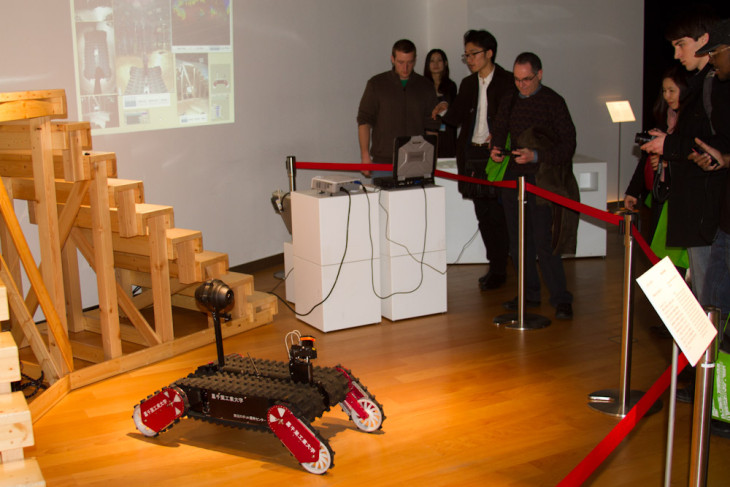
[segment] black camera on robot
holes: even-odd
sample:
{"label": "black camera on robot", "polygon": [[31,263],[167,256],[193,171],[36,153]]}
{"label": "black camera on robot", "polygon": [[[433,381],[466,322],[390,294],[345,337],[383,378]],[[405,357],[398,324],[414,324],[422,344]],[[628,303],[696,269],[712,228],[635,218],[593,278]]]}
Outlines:
{"label": "black camera on robot", "polygon": [[647,130],[639,133],[636,133],[635,138],[635,143],[639,145],[643,145],[643,144],[647,143],[655,138],[655,136],[650,135]]}

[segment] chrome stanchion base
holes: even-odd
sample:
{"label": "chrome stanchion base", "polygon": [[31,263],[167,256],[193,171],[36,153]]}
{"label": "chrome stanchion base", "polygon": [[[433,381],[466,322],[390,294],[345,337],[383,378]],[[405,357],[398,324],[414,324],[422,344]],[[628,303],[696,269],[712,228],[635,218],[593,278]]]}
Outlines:
{"label": "chrome stanchion base", "polygon": [[543,316],[535,314],[525,313],[523,315],[522,323],[520,324],[518,313],[506,313],[508,314],[498,315],[493,320],[494,325],[505,325],[505,328],[520,330],[532,330],[544,328],[551,324],[551,320]]}
{"label": "chrome stanchion base", "polygon": [[[635,406],[645,393],[644,391],[632,390],[630,392],[626,409],[622,411],[622,405],[620,402],[620,393],[618,389],[605,389],[588,394],[588,406],[598,411],[608,415],[619,417],[624,417],[633,406]],[[662,409],[662,400],[657,400],[649,409],[645,415],[648,416],[658,412]]]}

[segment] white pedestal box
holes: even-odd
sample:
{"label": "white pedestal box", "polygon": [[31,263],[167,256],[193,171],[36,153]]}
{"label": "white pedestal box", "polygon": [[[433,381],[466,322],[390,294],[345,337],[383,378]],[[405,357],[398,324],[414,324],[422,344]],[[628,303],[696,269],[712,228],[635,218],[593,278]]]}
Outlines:
{"label": "white pedestal box", "polygon": [[[380,289],[378,202],[376,194],[355,193],[349,196],[343,193],[332,196],[311,191],[292,192],[293,273],[295,280],[296,311],[305,314],[326,297],[326,301],[306,316],[296,316],[301,320],[322,331],[330,331],[381,322],[380,301],[376,294]],[[339,276],[331,294],[327,297],[339,271]]]}
{"label": "white pedestal box", "polygon": [[[373,259],[373,272],[371,272],[371,260],[344,263],[332,293],[322,305],[318,306],[307,316],[296,316],[301,320],[323,332],[327,332],[381,322],[380,299],[374,294],[371,276],[373,276],[376,291],[380,294],[380,259]],[[296,285],[296,309],[298,313],[306,313],[315,305],[323,300],[332,288],[339,268],[339,264],[320,266],[295,256],[294,265],[297,274]]]}
{"label": "white pedestal box", "polygon": [[[435,186],[424,189],[420,187],[385,191],[380,192],[381,278],[381,296],[394,295],[382,301],[381,310],[383,316],[391,320],[396,320],[437,313],[446,312],[446,292],[445,189]],[[424,264],[428,264],[441,272],[436,272]],[[418,285],[421,280],[421,268],[423,268],[423,281]]]}
{"label": "white pedestal box", "polygon": [[414,254],[415,259],[409,255],[381,258],[381,280],[382,284],[381,297],[391,296],[382,300],[381,307],[382,316],[393,321],[419,316],[447,312],[447,295],[445,274],[440,274],[446,272],[446,251],[442,250],[421,254]]}
{"label": "white pedestal box", "polygon": [[[573,161],[573,170],[580,192],[581,203],[605,211],[607,207],[607,163],[588,157],[576,154]],[[598,256],[605,257],[607,252],[606,241],[606,223],[598,219],[581,214],[578,227],[577,245],[575,257],[593,257]]]}

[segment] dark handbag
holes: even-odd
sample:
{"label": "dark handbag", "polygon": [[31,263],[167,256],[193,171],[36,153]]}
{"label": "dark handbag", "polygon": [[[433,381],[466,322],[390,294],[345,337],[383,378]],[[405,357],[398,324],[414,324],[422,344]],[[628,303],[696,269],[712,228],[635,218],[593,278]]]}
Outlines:
{"label": "dark handbag", "polygon": [[669,164],[665,168],[663,165],[663,161],[660,160],[656,171],[654,177],[652,192],[653,200],[659,203],[663,203],[669,198],[670,188],[670,177]]}

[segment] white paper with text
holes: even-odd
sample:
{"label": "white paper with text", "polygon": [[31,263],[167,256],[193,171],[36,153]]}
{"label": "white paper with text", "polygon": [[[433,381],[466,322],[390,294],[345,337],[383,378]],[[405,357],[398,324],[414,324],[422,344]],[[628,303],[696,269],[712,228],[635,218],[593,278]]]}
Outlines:
{"label": "white paper with text", "polygon": [[667,256],[636,280],[672,335],[675,341],[691,365],[695,366],[717,333],[715,328],[702,307],[696,299],[683,278],[678,272],[669,258]]}

